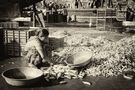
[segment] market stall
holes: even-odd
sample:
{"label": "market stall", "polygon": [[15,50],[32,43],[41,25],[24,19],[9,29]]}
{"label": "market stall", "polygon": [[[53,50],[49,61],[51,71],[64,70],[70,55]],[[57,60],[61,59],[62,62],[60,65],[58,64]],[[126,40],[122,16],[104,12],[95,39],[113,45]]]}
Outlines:
{"label": "market stall", "polygon": [[[85,3],[81,3],[81,0],[76,0],[76,6],[73,8],[65,8],[67,11],[69,16],[73,16],[72,17],[68,25],[65,20],[64,24],[62,15],[63,13],[63,8],[58,9],[58,14],[55,10],[56,8],[49,7],[47,11],[43,13],[44,9],[42,6],[43,2],[36,5],[38,1],[26,0],[17,0],[15,1],[11,0],[10,4],[6,4],[6,2],[0,2],[1,3],[6,5],[15,4],[12,12],[8,12],[9,7],[3,10],[7,10],[8,15],[2,16],[0,23],[0,33],[1,43],[3,50],[5,58],[0,60],[0,74],[1,72],[0,80],[1,82],[0,89],[11,90],[16,90],[20,89],[25,90],[50,90],[54,89],[59,90],[59,89],[74,90],[81,90],[79,89],[88,90],[90,89],[95,90],[99,90],[103,89],[108,90],[134,90],[135,86],[135,35],[132,33],[119,33],[112,30],[114,24],[119,27],[125,26],[134,28],[134,22],[124,21],[123,24],[121,20],[119,19],[124,17],[122,16],[117,16],[118,11],[113,6],[112,0],[105,1],[101,3],[97,2],[101,0],[96,1],[93,8],[89,9],[89,8],[80,7]],[[72,22],[73,23],[78,21],[83,22],[90,27],[81,27],[81,23],[76,27],[69,27]],[[49,24],[58,21],[63,24],[63,27],[53,27],[55,26],[46,27],[46,23]],[[57,6],[56,1],[55,4],[52,0],[48,3],[51,5]],[[47,18],[43,17],[46,12],[46,17],[50,17],[49,14],[53,18]],[[115,22],[121,21],[121,25]],[[62,0],[58,3],[65,2]],[[27,44],[27,48],[23,47]],[[104,4],[107,5],[104,9]],[[65,27],[65,24],[69,26]],[[97,26],[93,28],[91,26]],[[33,40],[33,42],[27,42]],[[25,56],[27,57],[23,57],[22,54]],[[67,13],[64,14],[67,16]],[[48,20],[47,22],[44,20]],[[17,7],[18,9],[14,8]],[[62,5],[59,6],[62,7]]]}

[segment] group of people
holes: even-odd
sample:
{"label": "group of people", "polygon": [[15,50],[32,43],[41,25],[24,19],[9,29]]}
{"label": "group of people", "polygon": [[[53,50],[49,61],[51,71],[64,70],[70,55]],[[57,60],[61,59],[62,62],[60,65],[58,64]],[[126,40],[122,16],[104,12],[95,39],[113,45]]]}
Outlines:
{"label": "group of people", "polygon": [[75,4],[74,2],[75,8],[79,8],[81,7],[85,8],[83,7],[88,8],[100,8],[101,6],[101,8],[105,7],[112,8],[113,6],[113,0],[88,0],[87,5],[88,6],[83,6],[83,1],[79,0],[75,0]]}
{"label": "group of people", "polygon": [[94,7],[96,8],[103,7],[101,8],[105,7],[112,8],[113,7],[113,3],[112,0],[89,0],[88,4],[91,8],[95,8]]}
{"label": "group of people", "polygon": [[[55,2],[49,1],[51,2],[44,0],[43,1],[39,3],[39,6],[37,3],[37,8],[41,8],[39,9],[42,10],[43,15],[44,13],[45,18],[44,18],[48,23],[52,23],[65,22],[67,21],[67,11],[66,7],[67,9],[66,5],[62,4],[59,4]],[[58,18],[61,18],[59,21]]]}
{"label": "group of people", "polygon": [[[67,12],[66,5],[60,4],[55,3],[57,2],[49,2],[47,6],[46,7],[48,11],[47,10],[46,15],[48,20],[46,21],[55,23],[63,22],[67,22],[67,15],[68,13]],[[52,21],[50,21],[50,20],[51,20]]]}

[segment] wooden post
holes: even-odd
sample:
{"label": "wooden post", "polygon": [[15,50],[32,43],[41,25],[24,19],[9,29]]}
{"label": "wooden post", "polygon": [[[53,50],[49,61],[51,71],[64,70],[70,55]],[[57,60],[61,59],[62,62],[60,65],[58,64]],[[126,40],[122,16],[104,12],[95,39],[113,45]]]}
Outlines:
{"label": "wooden post", "polygon": [[36,27],[36,21],[35,17],[36,13],[35,15],[36,11],[35,3],[33,3],[33,27]]}

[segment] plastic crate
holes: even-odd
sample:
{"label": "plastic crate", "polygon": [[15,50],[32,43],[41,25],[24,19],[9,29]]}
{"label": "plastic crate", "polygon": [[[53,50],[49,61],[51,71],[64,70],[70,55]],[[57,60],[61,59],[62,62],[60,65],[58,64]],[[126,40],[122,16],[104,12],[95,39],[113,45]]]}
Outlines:
{"label": "plastic crate", "polygon": [[99,17],[106,16],[106,10],[104,9],[98,9],[97,12],[97,16]]}
{"label": "plastic crate", "polygon": [[97,27],[104,27],[104,26],[106,23],[106,19],[97,19]]}
{"label": "plastic crate", "polygon": [[4,38],[5,53],[6,56],[22,56],[21,51],[22,53],[22,46],[24,46],[27,42],[28,38],[30,37],[29,34],[29,30],[28,29],[26,30],[27,29],[22,30],[21,28],[21,30],[17,28],[18,29],[4,29],[4,35],[5,33]]}
{"label": "plastic crate", "polygon": [[18,28],[19,26],[18,22],[9,22],[5,21],[7,22],[0,22],[0,27],[7,28]]}
{"label": "plastic crate", "polygon": [[4,57],[4,33],[3,28],[0,28],[0,58]]}
{"label": "plastic crate", "polygon": [[96,28],[97,29],[101,30],[105,30],[106,26],[106,19],[97,19]]}

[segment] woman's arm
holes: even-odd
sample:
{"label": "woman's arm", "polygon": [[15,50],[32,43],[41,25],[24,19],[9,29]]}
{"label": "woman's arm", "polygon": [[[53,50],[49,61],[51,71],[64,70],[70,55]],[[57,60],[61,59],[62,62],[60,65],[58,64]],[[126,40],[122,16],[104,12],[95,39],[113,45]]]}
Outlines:
{"label": "woman's arm", "polygon": [[35,47],[39,53],[42,59],[45,59],[45,54],[42,46],[40,41],[36,40],[35,41],[34,43],[33,43]]}
{"label": "woman's arm", "polygon": [[42,59],[42,61],[43,63],[48,62],[50,65],[51,63],[48,58],[48,57],[41,44],[40,41],[36,41],[35,44],[35,46],[40,55]]}
{"label": "woman's arm", "polygon": [[29,49],[30,45],[29,42],[27,42],[23,50],[22,51],[23,56],[27,56]]}

